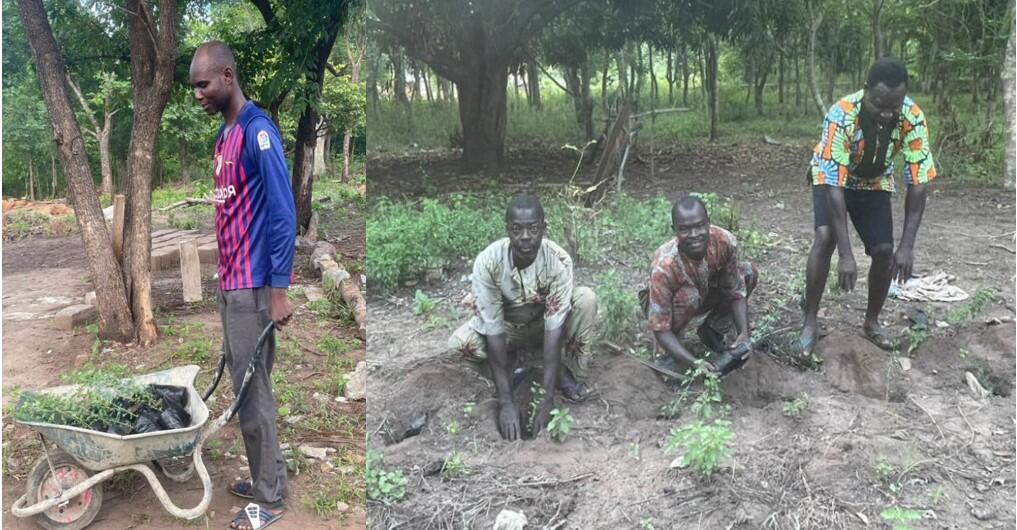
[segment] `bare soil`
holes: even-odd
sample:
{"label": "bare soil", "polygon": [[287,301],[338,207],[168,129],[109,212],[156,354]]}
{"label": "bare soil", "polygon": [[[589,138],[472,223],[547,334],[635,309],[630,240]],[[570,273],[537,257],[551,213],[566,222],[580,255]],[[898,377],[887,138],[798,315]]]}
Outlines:
{"label": "bare soil", "polygon": [[[95,336],[80,328],[71,333],[57,330],[49,322],[55,312],[71,303],[80,303],[84,294],[91,289],[79,236],[51,238],[35,237],[4,244],[3,253],[3,508],[3,527],[14,529],[37,528],[31,521],[11,516],[9,507],[25,491],[27,474],[42,451],[35,431],[14,424],[8,414],[14,392],[63,384],[61,377],[77,368],[86,357],[100,365],[122,363],[138,374],[192,362],[203,367],[196,386],[204,390],[215,368],[221,343],[221,325],[215,303],[214,267],[203,267],[205,302],[187,305],[182,299],[179,270],[163,271],[153,274],[153,296],[162,336],[151,348],[102,343],[97,353],[91,353]],[[304,420],[282,426],[282,436],[294,449],[300,444],[337,449],[332,460],[341,464],[333,469],[315,460],[303,459],[299,474],[290,474],[289,510],[277,528],[334,529],[365,528],[365,512],[355,502],[344,515],[318,516],[306,501],[316,493],[328,493],[325,484],[349,483],[354,488],[362,488],[361,470],[364,460],[365,403],[333,400],[335,396],[319,395],[314,410],[334,413],[344,427],[333,432],[314,429]],[[239,429],[234,420],[205,445],[203,457],[214,483],[213,500],[205,517],[187,523],[166,514],[144,479],[131,473],[118,475],[106,485],[104,503],[91,529],[159,528],[166,529],[194,526],[226,528],[235,512],[249,501],[229,495],[226,488],[234,479],[248,476]],[[367,356],[352,324],[320,319],[307,307],[304,295],[294,296],[295,319],[278,337],[276,370],[286,370],[289,384],[311,401],[330,372],[325,353],[318,351],[318,342],[327,336],[360,345],[342,355],[352,366]],[[180,349],[185,337],[165,333],[190,326],[199,326],[205,337],[213,338],[213,350],[207,359],[181,358]],[[187,483],[162,482],[172,499],[180,506],[195,506],[201,498],[200,480],[193,478]],[[225,377],[210,408],[215,415],[222,412],[233,396]],[[320,285],[314,271],[298,266],[296,287]],[[294,262],[298,265],[310,258],[299,253]],[[363,252],[350,252],[362,261]],[[364,243],[351,241],[361,250]],[[343,242],[333,241],[340,250]]]}
{"label": "bare soil", "polygon": [[[915,250],[916,272],[945,271],[956,276],[955,284],[972,295],[980,287],[992,287],[997,294],[977,317],[939,327],[960,304],[888,301],[882,315],[889,331],[904,335],[911,312],[920,308],[932,317],[931,335],[911,353],[909,369],[859,336],[865,304],[865,273],[853,293],[828,292],[823,299],[820,366],[802,367],[787,355],[801,321],[792,280],[803,273],[812,233],[811,197],[803,178],[810,145],[769,146],[746,142],[703,144],[656,156],[653,179],[645,156],[626,170],[626,190],[637,195],[663,194],[672,199],[691,191],[711,191],[736,200],[743,224],[768,235],[769,247],[758,262],[761,283],[749,302],[751,319],[778,313],[774,331],[748,363],[722,381],[721,388],[735,437],[728,460],[712,477],[669,466],[678,454],[661,450],[672,429],[693,420],[687,409],[675,420],[660,418],[660,408],[677,396],[674,388],[631,358],[601,348],[590,373],[598,396],[581,405],[567,405],[576,421],[564,444],[543,437],[511,443],[498,438],[493,385],[444,348],[448,335],[460,322],[452,309],[469,289],[462,269],[447,272],[445,278],[369,299],[371,362],[368,426],[370,448],[383,453],[385,468],[401,470],[408,479],[406,499],[393,504],[367,503],[371,528],[490,528],[502,508],[525,513],[531,528],[834,528],[889,527],[880,512],[893,505],[917,510],[922,519],[908,523],[914,528],[1014,528],[1015,455],[1014,254],[989,245],[1014,246],[1014,192],[953,184],[943,175],[930,196]],[[541,191],[570,177],[576,160],[560,154],[521,149],[510,153],[508,169],[496,178],[458,175],[452,154],[368,161],[371,193],[399,196],[490,188],[492,182]],[[438,312],[449,320],[437,328],[412,313],[413,291],[419,288],[439,302]],[[441,476],[441,463],[454,449],[461,454],[467,471],[455,479]],[[650,249],[645,262],[619,267],[632,289],[644,284]],[[977,373],[993,395],[976,399],[965,382],[965,372]],[[809,405],[796,417],[785,414],[784,405],[805,394]],[[903,193],[893,198],[897,238],[903,218]],[[596,268],[578,267],[577,283],[590,285]],[[410,425],[425,414],[428,422],[419,435],[407,436]],[[869,267],[856,236],[852,236],[862,274]],[[645,334],[634,329],[628,343],[649,344]],[[519,405],[526,405],[528,381],[516,392]],[[466,403],[476,403],[471,415],[463,411]]]}

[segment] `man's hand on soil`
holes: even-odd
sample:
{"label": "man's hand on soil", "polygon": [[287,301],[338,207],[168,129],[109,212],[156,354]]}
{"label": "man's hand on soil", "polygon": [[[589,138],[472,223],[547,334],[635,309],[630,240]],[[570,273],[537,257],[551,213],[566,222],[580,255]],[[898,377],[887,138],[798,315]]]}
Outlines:
{"label": "man's hand on soil", "polygon": [[499,404],[499,417],[498,419],[499,431],[503,438],[510,441],[514,441],[520,438],[521,430],[520,425],[519,410],[513,402],[508,402]]}
{"label": "man's hand on soil", "polygon": [[292,316],[293,312],[292,306],[287,293],[287,289],[277,288],[271,288],[270,309],[270,315],[278,331],[289,322]]}

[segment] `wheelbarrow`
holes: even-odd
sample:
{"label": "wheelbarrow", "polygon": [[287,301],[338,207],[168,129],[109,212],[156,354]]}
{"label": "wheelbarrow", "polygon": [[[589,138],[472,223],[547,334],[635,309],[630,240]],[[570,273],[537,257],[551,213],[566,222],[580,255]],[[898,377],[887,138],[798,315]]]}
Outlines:
{"label": "wheelbarrow", "polygon": [[[270,323],[261,333],[252,359],[246,370],[241,388],[231,405],[217,418],[210,420],[210,412],[205,402],[218,386],[225,368],[225,352],[221,352],[215,375],[208,389],[200,397],[193,385],[201,367],[189,365],[133,377],[127,380],[143,385],[155,384],[185,387],[188,395],[186,408],[191,418],[190,426],[182,428],[122,436],[75,427],[48,423],[14,420],[38,431],[43,443],[44,454],[37,460],[29,475],[26,493],[16,500],[11,509],[12,514],[18,517],[32,517],[36,524],[49,530],[79,530],[88,526],[98,514],[103,498],[102,483],[118,472],[135,470],[145,477],[165,509],[173,516],[184,519],[196,519],[206,512],[212,497],[212,482],[202,459],[202,446],[209,437],[221,429],[237,412],[244,401],[267,338],[275,323]],[[173,482],[187,482],[196,471],[202,483],[203,495],[197,506],[189,509],[180,508],[170,499],[152,467],[158,469]],[[34,394],[69,395],[79,389],[80,385],[66,385],[38,391]],[[191,460],[184,470],[171,471],[165,463],[189,456]],[[47,449],[47,440],[56,445],[58,450]],[[26,401],[22,397],[17,408]]]}

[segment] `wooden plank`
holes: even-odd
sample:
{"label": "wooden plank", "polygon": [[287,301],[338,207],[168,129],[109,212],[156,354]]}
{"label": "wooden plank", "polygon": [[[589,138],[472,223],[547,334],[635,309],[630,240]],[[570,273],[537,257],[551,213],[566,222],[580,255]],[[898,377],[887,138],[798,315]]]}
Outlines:
{"label": "wooden plank", "polygon": [[114,197],[113,224],[113,249],[115,257],[120,260],[123,254],[124,229],[125,223],[125,196],[117,193]]}
{"label": "wooden plank", "polygon": [[201,269],[198,251],[198,247],[194,241],[179,244],[180,265],[183,288],[183,298],[186,303],[202,301]]}
{"label": "wooden plank", "polygon": [[154,249],[151,254],[151,266],[153,271],[172,269],[179,260],[179,247],[166,247],[164,248]]}

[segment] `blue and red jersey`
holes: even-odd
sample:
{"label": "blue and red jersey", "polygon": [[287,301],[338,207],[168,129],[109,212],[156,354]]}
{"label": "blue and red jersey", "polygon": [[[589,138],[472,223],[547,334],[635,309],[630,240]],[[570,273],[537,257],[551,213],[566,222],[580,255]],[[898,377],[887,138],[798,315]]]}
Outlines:
{"label": "blue and red jersey", "polygon": [[234,125],[221,127],[216,139],[214,172],[216,213],[215,218],[219,256],[218,268],[219,288],[224,291],[268,286],[286,289],[290,285],[296,234],[296,217],[294,201],[280,133],[272,120],[251,102],[247,102],[241,110]]}

